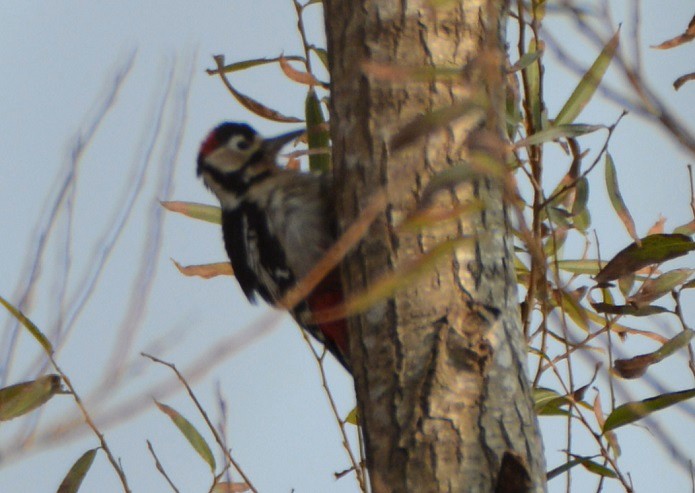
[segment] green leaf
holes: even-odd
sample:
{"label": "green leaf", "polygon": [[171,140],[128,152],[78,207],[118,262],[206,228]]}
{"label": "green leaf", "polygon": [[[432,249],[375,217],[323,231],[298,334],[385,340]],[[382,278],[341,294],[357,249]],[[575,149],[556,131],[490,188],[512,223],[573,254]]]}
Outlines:
{"label": "green leaf", "polygon": [[635,295],[629,298],[628,302],[639,306],[647,304],[669,293],[678,286],[685,283],[692,275],[695,269],[676,269],[660,275],[656,278],[650,279],[644,282],[642,286]]}
{"label": "green leaf", "polygon": [[[310,150],[327,150],[329,146],[329,136],[323,113],[319,99],[313,88],[308,91],[305,103],[305,116],[307,124],[307,134],[308,146]],[[316,154],[310,153],[309,158],[309,167],[312,172],[325,173],[330,172],[330,155],[326,152],[321,152]]]}
{"label": "green leaf", "polygon": [[359,425],[359,417],[358,408],[356,407],[349,412],[344,421],[347,423],[357,426]]}
{"label": "green leaf", "polygon": [[57,493],[77,493],[84,478],[92,465],[94,458],[98,449],[96,448],[87,451],[76,461],[66,475],[58,488]]}
{"label": "green leaf", "polygon": [[555,125],[537,132],[530,136],[515,143],[513,147],[517,148],[534,145],[557,140],[563,138],[577,137],[583,135],[588,134],[607,127],[600,125],[575,124],[567,124],[563,125]]}
{"label": "green leaf", "polygon": [[558,476],[576,466],[581,465],[591,472],[598,475],[613,478],[617,477],[616,473],[612,470],[591,460],[591,458],[570,454],[575,458],[558,467],[553,469],[547,473],[547,479],[548,481]]}
{"label": "green leaf", "polygon": [[682,256],[695,249],[695,243],[688,236],[675,234],[654,234],[641,239],[641,246],[633,243],[621,251],[603,267],[595,277],[595,281],[600,284],[614,280],[650,265],[657,264]]}
{"label": "green leaf", "polygon": [[196,203],[177,201],[161,201],[160,204],[166,209],[173,212],[179,213],[192,218],[216,224],[221,224],[221,210],[218,206],[214,206]]}
{"label": "green leaf", "polygon": [[619,40],[619,30],[608,42],[593,64],[582,78],[570,97],[558,114],[554,122],[555,125],[561,125],[571,123],[574,121],[591,99],[602,79],[616,51]]}
{"label": "green leaf", "polygon": [[606,263],[605,261],[600,263],[595,259],[579,259],[577,260],[558,260],[557,263],[560,269],[561,269],[574,274],[584,274],[593,275],[597,274]]}
{"label": "green leaf", "polygon": [[[527,85],[527,91],[529,100],[528,104],[530,108],[531,114],[532,126],[533,130],[537,132],[543,130],[543,119],[540,89],[541,56],[536,61],[532,63],[524,70],[525,78]],[[530,40],[527,52],[529,55],[543,52],[542,48],[538,47],[535,39]]]}
{"label": "green leaf", "polygon": [[[280,59],[279,57],[275,58],[263,58],[246,60],[226,65],[220,70],[225,73],[230,73],[240,71],[258,66],[277,63]],[[304,61],[304,57],[292,56],[286,56],[284,59],[298,61]],[[218,70],[209,70],[207,74],[212,75],[218,73]]]}
{"label": "green leaf", "polygon": [[45,337],[37,326],[18,309],[1,296],[0,297],[0,303],[24,326],[39,343],[49,355],[53,354],[53,349],[49,340]]}
{"label": "green leaf", "polygon": [[540,388],[534,388],[532,394],[534,405],[534,409],[537,415],[554,416],[561,415],[565,416],[569,414],[568,410],[560,409],[564,406],[568,406],[571,402],[566,396],[562,395],[551,389],[539,387]]}
{"label": "green leaf", "polygon": [[610,153],[606,153],[605,168],[605,178],[608,194],[612,205],[618,215],[632,238],[637,241],[638,238],[634,221],[626,206],[619,189],[615,165]]}
{"label": "green leaf", "polygon": [[683,391],[663,394],[640,401],[629,402],[614,409],[606,419],[603,428],[603,433],[634,422],[652,413],[689,399],[695,396],[695,388]]}
{"label": "green leaf", "polygon": [[572,207],[573,224],[579,231],[586,231],[591,223],[591,217],[587,206],[589,195],[589,186],[587,178],[580,178],[576,184],[576,193]]}
{"label": "green leaf", "polygon": [[210,448],[202,436],[192,424],[184,417],[174,409],[169,406],[155,401],[155,403],[161,411],[167,415],[178,428],[195,450],[208,464],[214,473],[216,465],[215,460]]}
{"label": "green leaf", "polygon": [[44,404],[49,400],[57,393],[61,391],[61,379],[59,375],[52,374],[41,377],[35,380],[20,383],[0,389],[0,421],[5,421],[10,420],[30,412]]}
{"label": "green leaf", "polygon": [[525,69],[538,60],[543,55],[543,51],[536,51],[532,52],[527,52],[510,68],[509,72],[512,73],[521,70]]}
{"label": "green leaf", "polygon": [[322,48],[316,47],[311,47],[311,49],[318,57],[321,61],[327,71],[329,70],[329,61],[328,54],[327,50]]}

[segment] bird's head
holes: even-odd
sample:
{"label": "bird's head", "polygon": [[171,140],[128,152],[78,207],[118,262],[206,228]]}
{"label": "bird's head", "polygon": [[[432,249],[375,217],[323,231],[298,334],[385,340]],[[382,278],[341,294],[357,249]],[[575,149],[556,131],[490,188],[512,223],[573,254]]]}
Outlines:
{"label": "bird's head", "polygon": [[276,159],[282,147],[303,134],[304,130],[295,131],[264,140],[253,128],[246,124],[226,122],[219,125],[211,131],[201,145],[197,161],[197,175],[201,176],[206,186],[212,190],[222,200],[222,195],[232,194],[237,197],[245,193],[252,184],[273,173],[278,169]]}

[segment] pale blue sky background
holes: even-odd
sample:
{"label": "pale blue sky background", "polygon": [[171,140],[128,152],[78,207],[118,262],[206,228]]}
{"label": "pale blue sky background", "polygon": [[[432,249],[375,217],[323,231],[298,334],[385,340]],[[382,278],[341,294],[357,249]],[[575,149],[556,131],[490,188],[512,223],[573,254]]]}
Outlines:
{"label": "pale blue sky background", "polygon": [[[173,170],[170,198],[214,203],[193,173],[198,144],[210,128],[225,119],[248,121],[268,135],[297,127],[263,122],[241,109],[218,80],[205,75],[213,54],[224,54],[228,61],[301,53],[293,6],[289,0],[203,1],[127,1],[107,3],[65,0],[60,2],[6,1],[0,19],[0,62],[5,70],[0,82],[0,293],[12,301],[22,281],[24,259],[36,246],[35,226],[56,188],[73,143],[108,87],[113,72],[135,53],[132,69],[118,95],[117,103],[99,128],[80,165],[72,224],[60,219],[43,268],[40,285],[28,314],[48,334],[60,315],[57,300],[66,250],[60,246],[69,225],[73,234],[68,294],[77,291],[111,219],[133,186],[132,169],[136,169],[156,120],[157,102],[163,99],[172,66],[178,82],[193,74],[180,153],[172,160],[166,156],[176,140],[172,123],[182,118],[173,96],[164,113],[164,129],[147,164],[144,189],[95,291],[58,359],[83,396],[91,396],[111,358],[114,335],[124,322],[141,264],[140,255],[149,235],[148,223],[167,187],[158,181],[162,170]],[[228,438],[234,454],[261,492],[355,492],[353,476],[336,481],[332,475],[349,467],[312,359],[293,325],[284,317],[278,329],[246,346],[193,384],[215,423],[218,419],[216,389],[218,384],[228,404]],[[268,308],[251,308],[230,278],[207,281],[182,277],[171,265],[169,257],[188,265],[225,259],[218,228],[165,213],[158,261],[144,318],[128,358],[139,365],[126,375],[127,388],[100,400],[107,411],[169,378],[168,370],[141,360],[137,353],[146,349],[186,369],[219,341],[267,316]],[[661,212],[668,217],[667,231],[690,220],[686,163],[694,161],[655,127],[630,116],[622,122],[611,145],[625,199],[644,234]],[[144,442],[149,438],[182,492],[207,491],[210,471],[161,414],[145,399],[149,411],[105,430],[110,445],[123,464],[134,491],[170,491],[155,469]],[[686,120],[695,108],[695,82],[674,93],[671,84],[676,77],[694,70],[695,45],[661,53],[646,48],[682,31],[694,12],[691,1],[643,2],[644,65],[649,81]],[[13,460],[10,453],[23,424],[14,422],[0,426],[0,492],[53,492],[74,460],[97,441],[90,435]],[[621,462],[641,491],[690,491],[690,479],[653,440],[648,431],[636,427],[619,431],[624,453]],[[286,114],[302,116],[304,89],[290,82],[278,84],[280,69],[271,66],[232,78],[241,90]],[[592,184],[592,212],[605,258],[628,244],[627,233],[608,208],[600,170]],[[684,452],[694,455],[693,406],[662,412],[660,421]],[[556,113],[576,82],[567,70],[548,68],[546,87],[551,116]],[[22,335],[7,383],[35,377],[36,342]],[[681,356],[656,367],[653,373],[668,391],[694,387]],[[120,491],[118,481],[102,453],[98,455],[81,491]],[[340,367],[330,362],[327,371],[342,415],[355,405],[350,381]],[[566,422],[543,419],[550,468],[560,464],[564,442],[556,440]],[[621,108],[597,99],[580,118],[583,123],[613,122]],[[597,55],[582,38],[571,38],[562,22],[552,32],[587,64]],[[59,396],[48,404],[39,429],[47,429],[59,416],[76,412],[70,397]],[[204,431],[203,423],[187,398],[180,393],[161,397]],[[637,381],[624,385],[636,399],[659,393]],[[308,18],[316,44],[323,44],[318,6]],[[578,474],[573,491],[593,491],[596,480]],[[671,319],[658,320],[668,335],[677,328]],[[692,295],[686,299],[691,324],[695,316]],[[553,480],[550,491],[562,491],[565,480]],[[614,482],[607,482],[603,491],[621,491]],[[614,20],[630,22],[619,9]],[[583,141],[596,151],[599,139]],[[693,267],[692,256],[680,264]],[[152,349],[153,340],[165,343]]]}

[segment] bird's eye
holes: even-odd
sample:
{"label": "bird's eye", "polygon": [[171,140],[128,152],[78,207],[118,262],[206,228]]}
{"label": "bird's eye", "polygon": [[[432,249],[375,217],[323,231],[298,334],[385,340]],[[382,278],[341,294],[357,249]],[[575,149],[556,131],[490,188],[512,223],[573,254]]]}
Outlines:
{"label": "bird's eye", "polygon": [[238,150],[245,150],[249,149],[250,145],[250,144],[248,141],[244,140],[239,140],[236,145]]}

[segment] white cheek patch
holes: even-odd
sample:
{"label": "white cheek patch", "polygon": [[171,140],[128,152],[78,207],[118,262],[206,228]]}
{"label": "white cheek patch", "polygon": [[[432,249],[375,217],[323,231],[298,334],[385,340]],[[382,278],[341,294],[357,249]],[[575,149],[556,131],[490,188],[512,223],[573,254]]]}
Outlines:
{"label": "white cheek patch", "polygon": [[222,147],[209,154],[206,158],[206,162],[209,166],[213,167],[221,172],[226,173],[238,171],[243,166],[247,159],[247,154],[235,151],[227,147]]}

